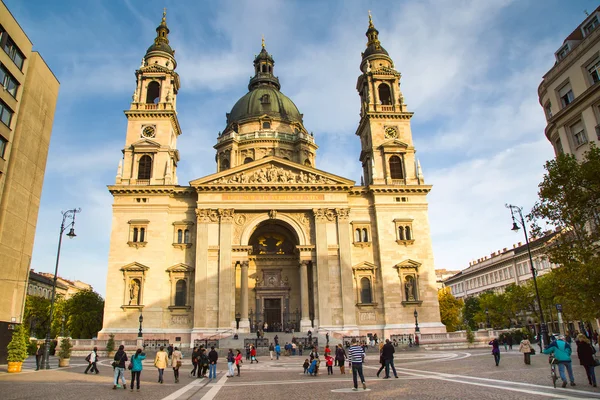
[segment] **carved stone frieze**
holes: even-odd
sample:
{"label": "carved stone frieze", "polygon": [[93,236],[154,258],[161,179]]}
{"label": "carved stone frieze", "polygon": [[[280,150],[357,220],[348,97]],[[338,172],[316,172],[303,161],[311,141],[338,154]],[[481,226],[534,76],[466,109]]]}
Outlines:
{"label": "carved stone frieze", "polygon": [[349,217],[350,208],[341,208],[339,209],[335,209],[338,219],[339,220],[343,221],[347,221]]}
{"label": "carved stone frieze", "polygon": [[309,240],[310,243],[313,243],[312,234],[312,230],[311,219],[309,214],[305,212],[300,212],[296,213],[285,213],[290,217],[300,224],[306,236]]}
{"label": "carved stone frieze", "polygon": [[222,177],[210,184],[239,183],[245,184],[256,183],[277,183],[281,184],[290,183],[319,184],[336,184],[337,182],[324,176],[312,173],[306,173],[302,171],[297,172],[272,165],[252,171],[241,172],[231,175]]}
{"label": "carved stone frieze", "polygon": [[269,214],[269,218],[272,219],[276,219],[277,217],[277,211],[275,210],[271,210],[267,213]]}
{"label": "carved stone frieze", "polygon": [[235,213],[233,217],[234,224],[233,237],[233,242],[238,244],[241,239],[241,234],[252,221],[258,217],[258,214],[250,213],[243,214]]}
{"label": "carved stone frieze", "polygon": [[217,210],[211,209],[196,209],[195,211],[199,222],[207,223],[210,222],[218,222],[219,218],[219,216],[217,212]]}
{"label": "carved stone frieze", "polygon": [[218,209],[218,215],[220,216],[221,222],[227,222],[229,223],[233,222],[234,216],[234,209]]}
{"label": "carved stone frieze", "polygon": [[323,208],[319,208],[317,209],[313,209],[314,217],[315,215],[315,220],[319,222],[330,221],[334,221],[336,217],[335,211],[332,209]]}

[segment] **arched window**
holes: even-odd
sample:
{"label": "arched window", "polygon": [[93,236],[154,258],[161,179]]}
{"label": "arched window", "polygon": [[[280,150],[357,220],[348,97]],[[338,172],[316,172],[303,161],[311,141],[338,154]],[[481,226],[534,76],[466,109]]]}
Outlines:
{"label": "arched window", "polygon": [[362,231],[362,241],[364,242],[368,242],[369,240],[368,236],[368,232],[366,228],[363,228]]}
{"label": "arched window", "polygon": [[391,91],[389,86],[386,84],[380,84],[378,88],[380,104],[385,105],[392,105]]}
{"label": "arched window", "polygon": [[185,306],[186,304],[186,299],[187,283],[185,280],[181,279],[176,282],[175,301],[175,306]]}
{"label": "arched window", "polygon": [[369,278],[365,277],[363,277],[360,282],[360,299],[361,303],[365,304],[369,304],[372,303],[371,283],[370,282]]}
{"label": "arched window", "polygon": [[354,233],[354,241],[356,242],[360,242],[361,240],[361,234],[360,229],[356,229]]}
{"label": "arched window", "polygon": [[147,180],[151,178],[152,166],[152,158],[148,155],[144,155],[140,158],[138,166],[138,179],[140,179]]}
{"label": "arched window", "polygon": [[267,121],[263,122],[262,125],[263,129],[271,129],[271,123]]}
{"label": "arched window", "polygon": [[179,229],[177,232],[177,243],[182,243],[183,239],[183,233],[182,229]]}
{"label": "arched window", "polygon": [[133,242],[137,242],[138,240],[138,228],[133,228],[133,236],[132,240]]}
{"label": "arched window", "polygon": [[398,240],[405,240],[404,232],[404,228],[405,227],[401,226],[399,227],[398,228]]}
{"label": "arched window", "polygon": [[245,158],[243,163],[246,164],[251,162],[255,160],[251,159],[253,158],[247,157]]}
{"label": "arched window", "polygon": [[268,69],[269,73],[272,73],[272,66],[269,66]]}
{"label": "arched window", "polygon": [[145,242],[145,228],[140,228],[140,242]]}
{"label": "arched window", "polygon": [[221,160],[221,166],[220,170],[223,171],[229,169],[230,165],[229,160],[225,158]]}
{"label": "arched window", "polygon": [[305,159],[304,164],[306,166],[310,166],[308,167],[312,166],[310,161],[309,159]]}
{"label": "arched window", "polygon": [[150,82],[147,88],[147,94],[146,103],[155,104],[159,103],[160,97],[160,85],[157,81],[154,81]]}
{"label": "arched window", "polygon": [[187,228],[184,232],[184,243],[190,243],[190,233],[188,229]]}
{"label": "arched window", "polygon": [[267,72],[267,66],[268,65],[264,64],[262,66],[262,72],[265,73]]}
{"label": "arched window", "polygon": [[392,179],[403,179],[404,177],[403,175],[401,159],[397,156],[394,156],[390,157],[389,162],[390,174]]}
{"label": "arched window", "polygon": [[270,104],[270,98],[268,94],[264,94],[261,98],[261,104]]}
{"label": "arched window", "polygon": [[405,227],[405,234],[406,240],[411,240],[412,238],[411,231],[410,227],[406,226],[408,227]]}

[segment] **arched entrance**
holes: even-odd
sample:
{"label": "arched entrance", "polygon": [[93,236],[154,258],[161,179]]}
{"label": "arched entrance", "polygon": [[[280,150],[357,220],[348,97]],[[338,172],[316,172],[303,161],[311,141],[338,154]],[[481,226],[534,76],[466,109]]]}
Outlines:
{"label": "arched entrance", "polygon": [[[299,242],[296,232],[287,222],[276,219],[269,219],[259,223],[250,236],[248,244],[252,249],[249,259],[249,273],[251,289],[248,293],[251,310],[249,314],[250,331],[254,331],[267,327],[267,331],[300,331],[301,307],[300,282],[299,271],[299,256],[295,250]],[[252,289],[252,280],[254,284]]]}

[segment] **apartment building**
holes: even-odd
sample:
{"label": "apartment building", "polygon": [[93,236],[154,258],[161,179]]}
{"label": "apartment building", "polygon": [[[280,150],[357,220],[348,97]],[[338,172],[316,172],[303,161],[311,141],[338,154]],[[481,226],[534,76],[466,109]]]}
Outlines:
{"label": "apartment building", "polygon": [[32,50],[32,43],[5,5],[0,2],[0,189],[0,294],[0,364],[5,361],[7,345],[15,323],[21,323],[37,220],[47,157],[59,87],[59,83],[39,53]]}

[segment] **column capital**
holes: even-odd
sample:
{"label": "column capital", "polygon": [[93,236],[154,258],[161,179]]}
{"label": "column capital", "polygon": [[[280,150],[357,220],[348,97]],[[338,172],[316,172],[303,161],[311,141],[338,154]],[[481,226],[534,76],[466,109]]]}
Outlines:
{"label": "column capital", "polygon": [[346,221],[350,218],[349,217],[350,208],[336,208],[335,210],[337,215],[338,221]]}
{"label": "column capital", "polygon": [[217,211],[220,218],[221,222],[229,222],[229,223],[233,222],[234,210],[235,209],[218,209]]}
{"label": "column capital", "polygon": [[217,210],[211,209],[195,209],[195,212],[199,222],[207,223],[212,222],[218,222],[218,217]]}
{"label": "column capital", "polygon": [[249,266],[249,261],[241,261],[240,263],[240,267],[243,268],[248,268]]}
{"label": "column capital", "polygon": [[334,221],[335,217],[335,212],[333,209],[321,208],[314,208],[313,211],[315,219],[318,222]]}
{"label": "column capital", "polygon": [[307,260],[303,260],[299,262],[298,267],[302,268],[303,267],[308,267],[308,265],[309,265],[311,261]]}

